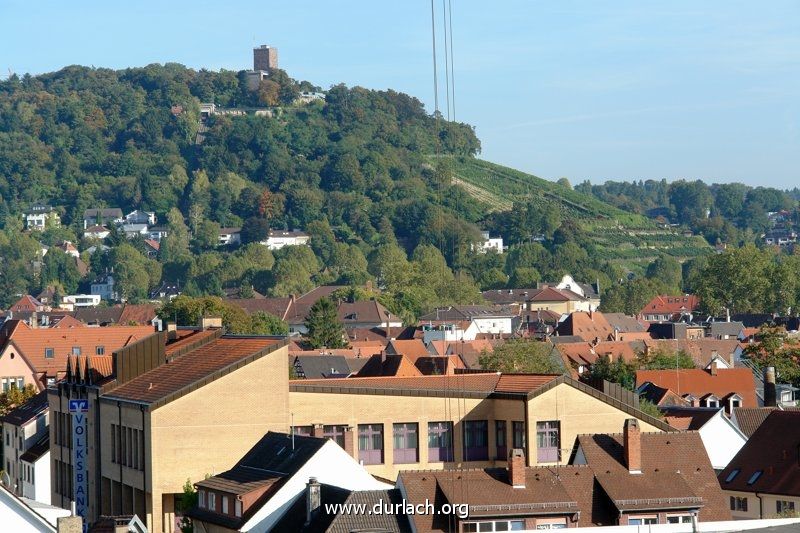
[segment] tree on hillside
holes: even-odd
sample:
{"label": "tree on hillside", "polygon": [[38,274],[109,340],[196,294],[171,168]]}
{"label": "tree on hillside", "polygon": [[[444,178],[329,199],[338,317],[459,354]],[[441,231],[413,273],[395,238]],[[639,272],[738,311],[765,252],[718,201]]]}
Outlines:
{"label": "tree on hillside", "polygon": [[672,256],[666,255],[661,255],[647,266],[646,277],[653,280],[658,280],[671,290],[672,293],[680,292],[682,285],[682,268],[680,262]]}
{"label": "tree on hillside", "polygon": [[242,308],[227,303],[219,297],[204,297],[194,298],[185,295],[181,295],[166,303],[158,312],[159,317],[165,321],[174,321],[179,325],[187,325],[191,326],[199,324],[201,319],[205,317],[217,317],[222,318],[223,325],[229,333],[240,334],[250,334],[252,327],[251,319]]}
{"label": "tree on hillside", "polygon": [[619,312],[631,315],[637,315],[641,310],[654,296],[669,292],[669,288],[659,281],[645,278],[637,278],[615,284],[607,288],[603,294],[601,305],[601,311],[606,312]]}
{"label": "tree on hillside", "polygon": [[562,374],[564,370],[563,365],[559,364],[559,359],[553,354],[554,348],[550,343],[521,339],[512,339],[496,347],[491,352],[484,349],[479,357],[479,364],[482,369],[510,373]]}
{"label": "tree on hillside", "polygon": [[312,348],[319,348],[324,347],[333,349],[346,347],[345,334],[343,326],[338,317],[336,305],[330,298],[321,298],[312,306],[306,319],[307,337],[308,341]]}
{"label": "tree on hillside", "polygon": [[771,312],[769,298],[770,281],[772,277],[772,255],[768,252],[761,251],[752,245],[748,245],[741,248],[730,248],[721,253],[709,257],[708,262],[697,282],[696,290],[701,302],[701,306],[704,311],[715,315],[723,312],[727,308],[736,313],[763,312]]}

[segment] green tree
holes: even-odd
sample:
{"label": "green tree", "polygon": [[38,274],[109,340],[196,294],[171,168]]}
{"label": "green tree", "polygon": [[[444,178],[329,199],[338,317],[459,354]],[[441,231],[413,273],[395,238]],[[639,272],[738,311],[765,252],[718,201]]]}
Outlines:
{"label": "green tree", "polygon": [[672,293],[680,292],[682,285],[682,269],[681,265],[676,259],[671,256],[665,255],[661,255],[648,265],[646,272],[646,278],[660,281],[663,285],[669,288]]}
{"label": "green tree", "polygon": [[32,384],[27,384],[21,390],[15,386],[10,387],[7,391],[0,393],[0,416],[5,416],[9,411],[23,404],[38,393]]}
{"label": "green tree", "polygon": [[740,248],[730,248],[721,253],[710,257],[697,282],[696,291],[700,299],[702,309],[711,314],[722,313],[726,307],[736,313],[770,312],[770,283],[772,271],[772,256],[769,251],[761,251],[751,244]]}
{"label": "green tree", "polygon": [[496,347],[491,352],[484,349],[479,357],[479,364],[482,369],[509,373],[561,374],[564,370],[558,359],[554,355],[554,348],[550,343],[521,339],[512,339]]}
{"label": "green tree", "polygon": [[289,331],[289,327],[284,321],[277,317],[262,311],[257,311],[250,316],[251,324],[249,333],[263,335],[288,335]]}
{"label": "green tree", "polygon": [[306,319],[307,337],[309,344],[312,348],[328,347],[333,349],[346,347],[346,345],[344,329],[337,313],[336,305],[330,298],[321,298],[310,308],[309,313]]}
{"label": "green tree", "polygon": [[616,383],[629,390],[634,390],[635,384],[636,364],[627,362],[621,357],[611,361],[608,356],[601,356],[590,366],[589,371],[581,376],[584,381],[591,382],[594,380],[605,380],[611,382]]}
{"label": "green tree", "polygon": [[157,262],[146,257],[130,244],[124,243],[113,249],[111,253],[111,262],[115,267],[114,272],[115,288],[121,300],[125,301],[129,300],[133,302],[147,298],[150,289],[156,286],[161,278],[161,265]]}
{"label": "green tree", "polygon": [[745,351],[747,358],[756,364],[758,368],[762,369],[769,366],[775,367],[777,376],[781,381],[790,383],[796,386],[800,384],[800,342],[790,337],[783,327],[762,326],[756,336],[756,343],[748,345]]}
{"label": "green tree", "polygon": [[638,355],[637,360],[640,367],[649,370],[663,370],[680,368],[681,369],[692,369],[697,367],[692,357],[686,351],[682,350],[656,349],[649,352],[643,352]]}
{"label": "green tree", "polygon": [[182,533],[193,533],[194,527],[191,518],[185,514],[197,505],[198,501],[198,494],[188,477],[183,487],[183,491],[179,496],[176,503],[177,511],[182,514],[181,518],[180,527]]}

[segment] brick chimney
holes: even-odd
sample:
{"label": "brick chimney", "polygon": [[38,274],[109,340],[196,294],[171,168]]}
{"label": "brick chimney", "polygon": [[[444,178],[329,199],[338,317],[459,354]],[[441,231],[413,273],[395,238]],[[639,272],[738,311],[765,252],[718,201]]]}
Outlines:
{"label": "brick chimney", "polygon": [[526,471],[524,450],[516,448],[511,450],[510,449],[508,460],[508,475],[509,481],[513,488],[525,488],[526,484]]}
{"label": "brick chimney", "polygon": [[716,360],[712,360],[709,367],[709,371],[711,376],[717,376],[718,374],[718,363]]}
{"label": "brick chimney", "polygon": [[764,407],[775,407],[777,403],[776,380],[775,367],[773,366],[769,366],[764,368],[763,374],[764,378]]}
{"label": "brick chimney", "polygon": [[307,483],[306,494],[306,520],[305,525],[309,525],[317,513],[321,505],[321,486],[316,477],[311,477]]}
{"label": "brick chimney", "polygon": [[642,470],[641,457],[641,434],[637,419],[626,419],[624,426],[624,454],[625,464],[628,468],[629,472],[633,474],[640,474]]}

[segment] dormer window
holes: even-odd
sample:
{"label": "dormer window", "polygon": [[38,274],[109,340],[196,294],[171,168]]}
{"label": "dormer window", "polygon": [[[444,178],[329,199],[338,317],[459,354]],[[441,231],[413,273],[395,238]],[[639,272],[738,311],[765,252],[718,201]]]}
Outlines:
{"label": "dormer window", "polygon": [[45,358],[51,359],[49,358],[54,358],[54,349],[50,347],[46,347],[48,348],[45,348]]}
{"label": "dormer window", "polygon": [[718,408],[719,406],[719,401],[717,397],[712,395],[710,395],[705,399],[706,407],[713,408]]}
{"label": "dormer window", "polygon": [[81,355],[81,347],[79,346],[73,346],[72,349],[72,355],[78,356]]}

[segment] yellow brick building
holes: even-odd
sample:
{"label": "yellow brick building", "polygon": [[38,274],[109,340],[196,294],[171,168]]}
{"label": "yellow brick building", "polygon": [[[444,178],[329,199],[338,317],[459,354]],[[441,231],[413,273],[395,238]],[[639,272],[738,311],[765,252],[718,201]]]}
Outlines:
{"label": "yellow brick building", "polygon": [[289,387],[292,426],[297,433],[334,438],[357,459],[362,460],[371,474],[394,481],[401,470],[444,469],[460,464],[472,467],[506,466],[508,451],[514,448],[525,448],[527,465],[567,464],[577,434],[617,432],[627,418],[637,418],[643,432],[672,431],[671,427],[627,404],[566,376],[536,375],[503,375],[496,373],[472,373],[443,376],[361,378],[291,381]]}
{"label": "yellow brick building", "polygon": [[86,517],[90,522],[102,515],[138,514],[151,532],[176,532],[176,500],[187,480],[194,482],[229,468],[268,431],[286,431],[288,427],[288,398],[287,345],[285,339],[225,335],[220,327],[196,330],[179,330],[159,333],[101,359],[88,357],[70,360],[67,379],[49,390],[50,406],[54,421],[51,425],[52,504],[68,508],[71,501],[77,499],[80,483],[76,481],[76,448],[70,436],[77,429],[69,412],[70,400],[83,399],[88,401],[86,432]]}

